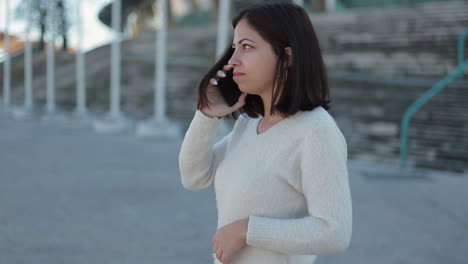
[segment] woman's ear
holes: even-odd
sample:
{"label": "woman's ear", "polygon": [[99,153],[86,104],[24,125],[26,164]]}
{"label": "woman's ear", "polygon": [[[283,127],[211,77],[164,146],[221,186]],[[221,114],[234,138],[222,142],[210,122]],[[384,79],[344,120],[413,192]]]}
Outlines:
{"label": "woman's ear", "polygon": [[287,68],[289,68],[292,64],[292,51],[290,47],[286,47],[285,49],[287,56]]}

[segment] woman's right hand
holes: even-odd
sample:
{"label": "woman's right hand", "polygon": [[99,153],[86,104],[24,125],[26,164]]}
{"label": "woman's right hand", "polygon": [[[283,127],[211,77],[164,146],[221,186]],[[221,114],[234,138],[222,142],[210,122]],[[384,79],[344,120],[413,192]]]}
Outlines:
{"label": "woman's right hand", "polygon": [[[234,105],[230,107],[226,103],[219,90],[220,87],[216,85],[218,84],[215,78],[211,78],[208,85],[207,90],[207,95],[208,101],[209,106],[199,110],[208,117],[223,117],[232,113],[236,111],[245,105],[245,98],[247,95],[247,93],[242,93],[239,97],[238,101]],[[232,66],[228,65],[224,65],[223,70],[219,70],[216,75],[217,79],[226,77],[226,71],[232,70]]]}

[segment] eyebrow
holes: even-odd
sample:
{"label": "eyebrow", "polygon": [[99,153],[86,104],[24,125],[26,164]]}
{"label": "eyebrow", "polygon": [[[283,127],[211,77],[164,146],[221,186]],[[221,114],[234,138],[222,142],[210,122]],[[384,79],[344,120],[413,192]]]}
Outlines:
{"label": "eyebrow", "polygon": [[[242,41],[247,40],[253,42],[254,43],[256,42],[247,38],[244,38],[239,41],[238,42],[239,45]],[[235,45],[235,43],[232,43],[232,45]]]}

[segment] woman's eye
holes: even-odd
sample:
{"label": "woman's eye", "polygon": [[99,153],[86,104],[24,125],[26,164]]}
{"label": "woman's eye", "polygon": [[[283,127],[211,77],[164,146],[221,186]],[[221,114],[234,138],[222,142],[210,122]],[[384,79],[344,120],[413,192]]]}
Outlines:
{"label": "woman's eye", "polygon": [[[246,44],[242,44],[242,46],[245,50],[247,45],[249,48],[249,49],[254,47],[250,46],[252,45]],[[236,48],[233,44],[232,48],[235,49]]]}

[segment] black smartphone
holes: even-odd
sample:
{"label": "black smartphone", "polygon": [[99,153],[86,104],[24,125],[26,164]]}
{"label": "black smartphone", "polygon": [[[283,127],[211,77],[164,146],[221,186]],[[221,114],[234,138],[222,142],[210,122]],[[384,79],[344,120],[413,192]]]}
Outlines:
{"label": "black smartphone", "polygon": [[226,103],[230,106],[232,106],[237,102],[239,97],[242,93],[238,87],[237,83],[233,80],[233,71],[232,69],[228,71],[223,71],[226,73],[226,77],[220,78],[222,77],[216,77],[215,79],[217,80],[218,84],[217,86]]}

